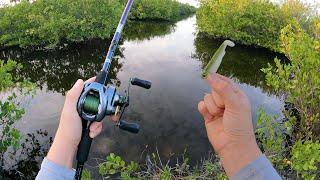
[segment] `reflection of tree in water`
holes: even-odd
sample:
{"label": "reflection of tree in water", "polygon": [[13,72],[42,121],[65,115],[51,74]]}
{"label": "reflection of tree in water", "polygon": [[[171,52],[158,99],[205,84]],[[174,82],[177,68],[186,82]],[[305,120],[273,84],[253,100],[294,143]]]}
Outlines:
{"label": "reflection of tree in water", "polygon": [[134,21],[130,21],[124,31],[124,39],[127,40],[149,40],[152,38],[157,37],[161,37],[166,35],[169,34],[174,31],[175,25],[174,23],[164,22],[148,22]]}
{"label": "reflection of tree in water", "polygon": [[[72,44],[65,48],[47,51],[33,51],[26,49],[10,48],[12,49],[3,50],[0,55],[0,58],[5,59],[11,58],[11,59],[15,60],[23,65],[23,69],[18,76],[36,83],[41,88],[47,86],[48,90],[64,93],[71,88],[74,82],[78,79],[87,79],[95,75],[101,68],[105,57],[106,51],[111,41],[97,40],[98,39],[76,44]],[[147,22],[139,22],[129,22],[125,29],[124,36],[124,40],[144,40],[159,36],[163,36],[170,33],[174,30],[175,25],[171,23]],[[124,49],[120,47],[112,63],[112,67],[109,76],[112,82],[119,86],[120,82],[117,78],[117,74],[122,67],[122,65],[118,59],[124,57],[122,53]],[[119,43],[122,44],[123,40]]]}
{"label": "reflection of tree in water", "polygon": [[[106,49],[107,49],[110,42],[101,40],[92,40],[85,43],[70,45],[68,48],[60,50],[42,51],[27,52],[29,50],[15,49],[6,50],[1,53],[1,58],[6,59],[10,58],[15,60],[23,65],[23,70],[17,75],[25,79],[29,79],[34,82],[42,88],[45,84],[49,90],[58,91],[56,92],[64,93],[71,88],[74,82],[78,79],[87,79],[95,75],[101,69],[105,56]],[[120,82],[117,78],[117,74],[123,65],[119,61],[119,57],[123,57],[122,53],[123,49],[121,49],[116,52],[116,56],[113,61],[109,75],[112,81],[120,86]]]}
{"label": "reflection of tree in water", "polygon": [[48,137],[47,131],[40,129],[33,133],[28,133],[23,141],[22,141],[20,149],[14,152],[10,152],[7,156],[11,160],[6,164],[11,164],[10,166],[5,168],[4,173],[4,177],[10,179],[34,179],[39,171],[41,161],[46,155],[52,143],[52,137]]}
{"label": "reflection of tree in water", "polygon": [[[284,56],[270,51],[266,49],[246,46],[241,45],[237,44],[234,48],[227,48],[227,52],[223,61],[218,71],[220,73],[227,76],[232,76],[237,78],[241,83],[245,83],[256,87],[258,86],[265,90],[265,91],[269,91],[267,86],[266,86],[264,73],[261,70],[261,68],[267,67],[268,63],[274,64],[273,59],[278,56],[280,58],[284,58]],[[203,34],[199,33],[196,37],[194,42],[196,49],[196,53],[193,58],[199,59],[202,63],[202,68],[204,68],[211,58],[214,53],[224,40],[213,39]]]}

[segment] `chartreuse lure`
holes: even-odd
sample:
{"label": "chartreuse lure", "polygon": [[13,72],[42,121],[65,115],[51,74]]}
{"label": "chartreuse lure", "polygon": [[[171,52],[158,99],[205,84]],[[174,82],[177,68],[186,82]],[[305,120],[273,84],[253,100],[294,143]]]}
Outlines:
{"label": "chartreuse lure", "polygon": [[235,45],[235,43],[229,40],[225,40],[214,54],[213,56],[202,72],[202,74],[203,78],[207,78],[208,75],[214,73],[216,73],[219,67],[220,66],[224,56],[225,56],[226,52],[226,48],[229,46],[230,47],[234,47]]}

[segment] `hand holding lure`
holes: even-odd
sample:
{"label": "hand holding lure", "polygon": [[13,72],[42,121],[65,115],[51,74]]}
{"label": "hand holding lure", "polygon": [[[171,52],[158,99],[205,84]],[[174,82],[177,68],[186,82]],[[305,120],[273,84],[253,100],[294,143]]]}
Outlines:
{"label": "hand holding lure", "polygon": [[234,47],[235,45],[235,43],[229,40],[225,40],[214,54],[213,56],[209,62],[204,69],[202,73],[203,78],[208,78],[206,77],[210,74],[216,73],[221,64],[222,60],[226,53],[226,49],[229,45],[229,47]]}

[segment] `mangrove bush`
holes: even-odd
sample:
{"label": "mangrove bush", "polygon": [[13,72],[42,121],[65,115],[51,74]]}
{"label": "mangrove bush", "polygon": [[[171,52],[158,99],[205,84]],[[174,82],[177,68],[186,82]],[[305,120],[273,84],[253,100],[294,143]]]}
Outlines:
{"label": "mangrove bush", "polygon": [[320,154],[320,111],[320,53],[319,40],[310,37],[301,27],[298,22],[293,22],[281,30],[280,43],[281,41],[281,50],[290,60],[290,64],[282,64],[279,59],[275,59],[276,67],[270,66],[262,70],[266,75],[266,81],[269,86],[273,88],[276,93],[282,97],[286,103],[283,113],[284,117],[281,121],[276,117],[271,117],[267,115],[262,111],[260,114],[259,124],[260,128],[257,131],[262,147],[269,158],[275,165],[280,173],[282,172],[283,177],[291,178],[298,177],[306,179],[315,179],[319,176]]}
{"label": "mangrove bush", "polygon": [[[97,0],[93,1],[85,0],[37,0],[31,3],[24,0],[14,6],[0,8],[0,46],[41,47],[52,48],[70,42],[77,42],[95,38],[108,38],[113,35],[114,31],[119,20],[126,1],[110,0]],[[194,12],[195,9],[187,5],[179,3],[173,0],[138,0],[134,5],[131,15],[131,19],[146,20],[152,20],[173,21],[178,18]]]}
{"label": "mangrove bush", "polygon": [[162,20],[171,21],[176,20],[189,15],[195,12],[196,9],[192,6],[190,6],[186,4],[182,4],[174,0],[136,0],[135,3],[136,3],[133,7],[132,13],[131,15],[131,19],[144,20]]}
{"label": "mangrove bush", "polygon": [[19,81],[12,76],[12,73],[21,69],[21,65],[16,63],[15,61],[9,60],[6,62],[0,59],[0,90],[1,94],[0,107],[0,179],[3,179],[5,160],[5,154],[11,149],[18,149],[20,145],[21,134],[19,130],[15,127],[15,123],[20,120],[24,113],[24,109],[20,107],[20,103],[16,100],[17,94],[24,95],[29,94],[34,86],[26,81]]}
{"label": "mangrove bush", "polygon": [[279,37],[281,29],[283,28],[293,20],[297,20],[303,27],[305,29],[311,32],[313,28],[309,25],[313,24],[311,18],[312,11],[298,0],[286,0],[282,5],[275,4],[268,0],[258,1],[260,0],[201,0],[201,5],[197,13],[197,23],[200,32],[203,32],[215,37],[229,38],[240,42],[247,45],[255,45],[265,47],[274,50],[279,51],[280,45]]}

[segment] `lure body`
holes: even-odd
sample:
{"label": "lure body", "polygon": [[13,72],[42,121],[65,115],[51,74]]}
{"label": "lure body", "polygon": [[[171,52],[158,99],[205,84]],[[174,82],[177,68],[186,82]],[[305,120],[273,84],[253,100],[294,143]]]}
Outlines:
{"label": "lure body", "polygon": [[208,78],[206,77],[210,74],[216,73],[219,67],[220,66],[224,56],[225,56],[226,52],[226,48],[229,46],[230,47],[234,47],[235,45],[235,43],[229,40],[225,40],[214,54],[210,61],[209,62],[204,69],[202,73],[203,78]]}

